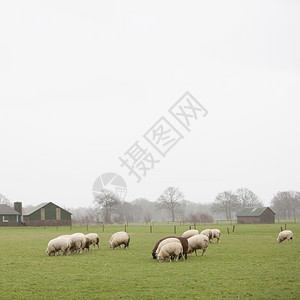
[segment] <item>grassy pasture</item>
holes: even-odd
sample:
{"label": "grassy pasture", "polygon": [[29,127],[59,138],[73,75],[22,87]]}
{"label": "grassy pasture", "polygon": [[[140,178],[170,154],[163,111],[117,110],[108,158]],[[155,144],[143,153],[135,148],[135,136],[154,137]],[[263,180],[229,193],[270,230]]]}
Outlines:
{"label": "grassy pasture", "polygon": [[[151,251],[157,240],[165,236],[174,234],[174,225],[155,225],[151,234],[148,226],[128,224],[127,230],[131,238],[129,249],[119,249],[113,250],[108,247],[108,240],[113,232],[124,230],[124,226],[106,226],[103,233],[102,227],[90,227],[88,232],[97,232],[100,237],[101,250],[79,255],[48,257],[45,251],[48,241],[58,235],[79,232],[88,233],[86,227],[58,227],[34,228],[30,227],[12,228],[0,228],[0,299],[115,299],[119,298],[136,299],[157,299],[161,298],[190,299],[300,299],[300,274],[299,269],[300,243],[297,238],[300,234],[300,224],[287,224],[287,228],[294,232],[295,242],[278,244],[276,240],[280,228],[280,224],[264,225],[236,225],[234,234],[230,225],[230,235],[227,234],[227,225],[214,226],[222,231],[221,244],[213,243],[209,245],[206,257],[190,255],[186,262],[161,263],[152,259]],[[189,226],[177,226],[177,235],[181,235]],[[196,229],[202,230],[210,226],[202,226]]]}

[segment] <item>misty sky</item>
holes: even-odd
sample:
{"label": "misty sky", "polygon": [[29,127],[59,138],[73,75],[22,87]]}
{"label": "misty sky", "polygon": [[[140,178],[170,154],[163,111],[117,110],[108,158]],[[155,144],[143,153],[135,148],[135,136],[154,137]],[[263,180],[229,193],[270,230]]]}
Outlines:
{"label": "misty sky", "polygon": [[[243,187],[251,188],[268,206],[275,192],[287,190],[300,190],[299,169],[300,137],[300,1],[76,1],[0,1],[0,192],[12,201],[22,201],[24,206],[50,201],[64,207],[92,206],[93,201],[92,186],[97,177],[106,172],[114,172],[121,175],[127,183],[128,190],[126,200],[131,201],[140,196],[155,201],[166,187],[177,186],[189,201],[204,203],[212,202],[218,193]],[[142,136],[162,117],[166,117],[183,137],[163,158]],[[125,166],[121,167],[120,159],[138,140],[158,161],[139,183]],[[209,112],[205,117],[198,115],[198,120],[192,120],[190,133],[168,112],[187,90]]]}

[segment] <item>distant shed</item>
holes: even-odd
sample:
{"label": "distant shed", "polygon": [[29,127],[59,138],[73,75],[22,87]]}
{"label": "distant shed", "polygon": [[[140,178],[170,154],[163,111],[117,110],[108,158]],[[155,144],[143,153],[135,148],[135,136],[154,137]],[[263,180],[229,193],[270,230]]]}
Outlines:
{"label": "distant shed", "polygon": [[0,204],[0,226],[20,226],[21,224],[21,214],[17,211],[8,205],[4,204]]}
{"label": "distant shed", "polygon": [[240,224],[268,224],[275,223],[275,213],[268,207],[257,207],[255,208],[251,207],[249,208],[245,208],[237,214],[237,223]]}
{"label": "distant shed", "polygon": [[66,210],[51,202],[42,203],[36,207],[30,212],[23,216],[23,222],[28,226],[66,226],[72,224],[71,216],[72,214]]}

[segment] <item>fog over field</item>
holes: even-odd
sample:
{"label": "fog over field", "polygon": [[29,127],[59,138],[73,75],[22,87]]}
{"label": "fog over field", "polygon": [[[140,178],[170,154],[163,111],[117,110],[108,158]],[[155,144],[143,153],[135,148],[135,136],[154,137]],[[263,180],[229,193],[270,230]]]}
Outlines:
{"label": "fog over field", "polygon": [[92,207],[94,201],[93,186],[96,179],[107,173],[119,174],[126,184],[127,194],[123,200],[130,202],[141,197],[155,202],[167,187],[176,187],[183,193],[185,200],[205,205],[212,203],[219,193],[246,188],[254,192],[265,206],[269,206],[274,195],[281,191],[299,191],[300,120],[299,115],[300,76],[299,1],[170,1],[163,1],[26,1],[0,1],[0,192],[12,202],[21,201],[25,207],[51,201],[64,208]]}

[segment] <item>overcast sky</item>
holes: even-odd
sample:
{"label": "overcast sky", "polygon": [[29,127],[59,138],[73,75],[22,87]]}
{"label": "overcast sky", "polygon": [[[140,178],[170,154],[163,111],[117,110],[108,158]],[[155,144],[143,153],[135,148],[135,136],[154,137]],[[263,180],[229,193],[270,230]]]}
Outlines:
{"label": "overcast sky", "polygon": [[[166,187],[177,186],[189,201],[209,203],[221,192],[246,186],[258,195],[268,206],[274,194],[284,190],[300,190],[299,169],[300,137],[300,1],[62,1],[55,1],[0,1],[0,192],[13,201],[22,201],[24,206],[50,201],[67,208],[93,205],[92,187],[96,178],[105,173],[112,172],[121,175],[127,184],[127,202],[139,197],[155,201]],[[143,137],[161,117],[166,118],[182,137],[163,157]],[[137,184],[137,178],[118,158],[126,159],[127,152],[137,141],[157,162]],[[209,113],[205,116],[197,110],[197,120],[190,118],[190,132],[167,111],[188,91]]]}

